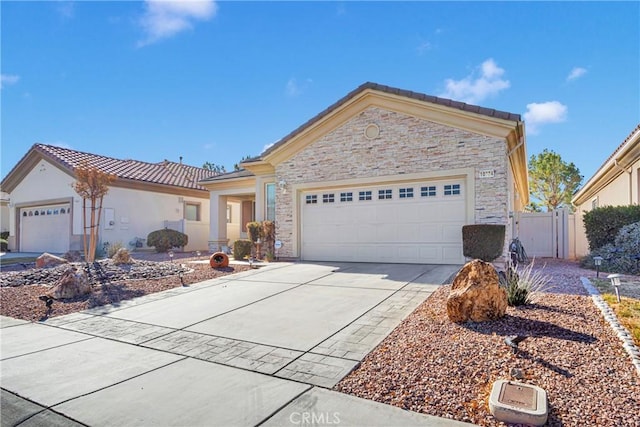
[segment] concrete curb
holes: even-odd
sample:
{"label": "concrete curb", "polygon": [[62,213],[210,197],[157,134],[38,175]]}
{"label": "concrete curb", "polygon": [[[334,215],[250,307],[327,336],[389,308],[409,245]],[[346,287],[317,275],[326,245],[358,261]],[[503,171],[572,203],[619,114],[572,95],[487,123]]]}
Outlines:
{"label": "concrete curb", "polygon": [[618,337],[622,342],[623,347],[630,357],[633,365],[635,367],[638,374],[640,377],[640,350],[635,344],[628,330],[620,324],[615,314],[608,304],[603,299],[599,291],[592,284],[586,277],[580,277],[583,286],[591,297],[594,303],[601,311],[605,319],[610,325],[616,333]]}

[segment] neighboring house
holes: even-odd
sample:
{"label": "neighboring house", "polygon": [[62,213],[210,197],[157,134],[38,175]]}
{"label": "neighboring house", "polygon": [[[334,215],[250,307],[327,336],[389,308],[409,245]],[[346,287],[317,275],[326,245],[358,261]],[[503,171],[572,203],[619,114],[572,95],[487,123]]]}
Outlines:
{"label": "neighboring house", "polygon": [[575,234],[576,256],[580,257],[589,254],[589,249],[583,222],[583,217],[585,213],[597,207],[612,206],[622,206],[640,203],[640,126],[639,124],[573,197],[572,202],[576,209],[576,226]]}
{"label": "neighboring house", "polygon": [[[200,184],[210,190],[211,216],[210,244],[212,248],[226,245],[231,238],[227,224],[227,205],[230,200],[240,204],[240,228],[250,220],[275,220],[277,237],[282,244],[276,255],[280,257],[316,261],[345,261],[456,264],[464,262],[461,228],[464,224],[487,223],[507,225],[507,243],[511,236],[513,212],[521,210],[529,201],[524,124],[518,115],[371,83],[365,83],[292,132],[256,158],[242,163],[243,170],[204,179]],[[243,235],[239,227],[233,236]]]}
{"label": "neighboring house", "polygon": [[0,232],[5,232],[9,231],[9,195],[4,192],[0,192]]}
{"label": "neighboring house", "polygon": [[209,220],[209,192],[197,182],[212,175],[212,171],[165,160],[159,163],[150,163],[134,160],[123,160],[42,144],[35,144],[7,175],[0,185],[3,191],[9,194],[8,228],[10,232],[9,247],[12,251],[64,253],[69,250],[83,250],[82,200],[72,187],[76,180],[74,171],[77,167],[87,165],[117,176],[104,199],[100,230],[100,245],[118,243],[130,249],[143,248],[147,235],[152,231],[164,228],[176,229],[189,235],[189,243],[184,250],[208,249]]}

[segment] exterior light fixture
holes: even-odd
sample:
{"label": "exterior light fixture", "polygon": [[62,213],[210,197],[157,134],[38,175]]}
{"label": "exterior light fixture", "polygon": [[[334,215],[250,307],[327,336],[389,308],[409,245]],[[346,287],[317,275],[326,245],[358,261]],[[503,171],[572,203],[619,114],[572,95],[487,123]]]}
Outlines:
{"label": "exterior light fixture", "polygon": [[620,303],[621,301],[618,287],[620,286],[621,282],[621,275],[619,274],[611,274],[606,277],[611,280],[611,285],[614,287],[617,299],[617,302]]}
{"label": "exterior light fixture", "polygon": [[597,272],[597,276],[595,277],[599,278],[599,270],[603,260],[603,258],[599,256],[597,256],[593,257]]}

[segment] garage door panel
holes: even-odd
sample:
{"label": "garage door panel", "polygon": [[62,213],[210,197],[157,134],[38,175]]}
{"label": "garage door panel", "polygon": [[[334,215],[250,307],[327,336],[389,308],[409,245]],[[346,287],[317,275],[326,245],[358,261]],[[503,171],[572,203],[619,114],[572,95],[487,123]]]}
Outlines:
{"label": "garage door panel", "polygon": [[71,216],[68,203],[58,205],[47,205],[20,209],[20,250],[26,252],[42,252],[63,253],[68,251],[70,242],[70,220]]}
{"label": "garage door panel", "polygon": [[443,255],[442,257],[443,263],[448,264],[453,264],[457,263],[461,252],[462,254],[462,245],[455,244],[450,246],[446,245],[442,247],[442,251]]}
{"label": "garage door panel", "polygon": [[[466,222],[466,202],[462,195],[444,196],[443,185],[461,183],[464,181],[449,180],[395,185],[383,185],[371,188],[372,200],[359,200],[360,188],[340,190],[353,193],[353,202],[320,203],[301,206],[301,255],[304,260],[329,261],[395,262],[404,263],[463,263],[461,228]],[[436,196],[421,194],[421,186],[437,186]],[[413,197],[400,198],[400,188],[413,188]],[[391,199],[378,199],[378,190],[391,190]],[[323,195],[322,189],[305,194]]]}
{"label": "garage door panel", "polygon": [[397,229],[397,240],[403,242],[407,242],[416,243],[424,240],[421,235],[418,231],[421,225],[418,224],[398,224]]}
{"label": "garage door panel", "polygon": [[443,242],[449,242],[454,243],[460,241],[462,237],[462,233],[460,225],[446,225],[442,227],[443,237]]}

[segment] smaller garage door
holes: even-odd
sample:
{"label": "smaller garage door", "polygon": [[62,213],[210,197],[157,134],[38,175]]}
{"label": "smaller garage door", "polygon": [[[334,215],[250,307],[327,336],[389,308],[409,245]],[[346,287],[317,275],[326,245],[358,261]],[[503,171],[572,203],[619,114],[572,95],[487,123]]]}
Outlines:
{"label": "smaller garage door", "polygon": [[374,187],[319,190],[303,193],[301,202],[302,218],[302,258],[306,260],[415,263],[455,264],[463,262],[461,228],[466,222],[466,203],[464,179],[452,179],[444,181],[425,181],[397,184],[382,184]]}
{"label": "smaller garage door", "polygon": [[24,252],[39,252],[64,253],[69,250],[70,238],[70,231],[71,217],[70,206],[68,203],[25,208],[21,208],[20,213],[20,250]]}

